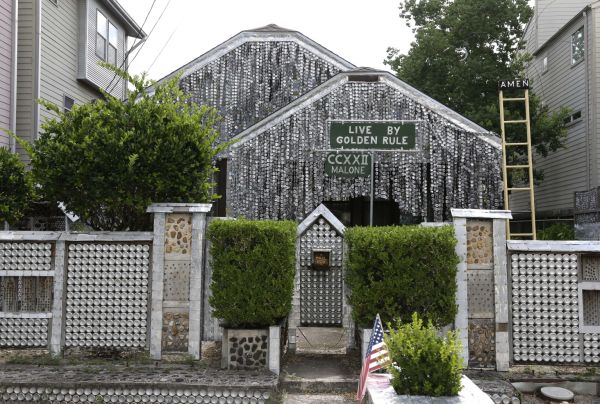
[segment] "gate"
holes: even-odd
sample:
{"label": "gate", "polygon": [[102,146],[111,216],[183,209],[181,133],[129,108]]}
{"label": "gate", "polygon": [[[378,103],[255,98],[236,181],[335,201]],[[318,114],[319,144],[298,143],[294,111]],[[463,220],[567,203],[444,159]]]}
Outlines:
{"label": "gate", "polygon": [[288,343],[291,351],[296,351],[298,336],[298,348],[305,352],[305,347],[299,346],[307,343],[314,350],[323,349],[330,352],[332,348],[344,350],[354,345],[354,327],[351,317],[351,311],[347,301],[347,292],[344,282],[344,236],[345,227],[324,205],[319,205],[297,228],[297,261],[292,311],[289,317]]}

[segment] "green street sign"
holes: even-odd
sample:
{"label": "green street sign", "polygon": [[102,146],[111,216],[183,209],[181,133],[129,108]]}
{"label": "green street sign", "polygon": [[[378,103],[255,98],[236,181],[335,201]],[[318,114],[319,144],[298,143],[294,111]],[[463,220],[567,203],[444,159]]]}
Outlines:
{"label": "green street sign", "polygon": [[331,121],[329,126],[330,144],[331,148],[336,149],[370,149],[393,150],[416,151],[416,123],[404,123],[393,121],[347,121],[341,122],[335,121]]}
{"label": "green street sign", "polygon": [[371,155],[367,153],[339,152],[332,152],[327,154],[325,161],[325,173],[330,176],[341,177],[367,177],[371,175]]}

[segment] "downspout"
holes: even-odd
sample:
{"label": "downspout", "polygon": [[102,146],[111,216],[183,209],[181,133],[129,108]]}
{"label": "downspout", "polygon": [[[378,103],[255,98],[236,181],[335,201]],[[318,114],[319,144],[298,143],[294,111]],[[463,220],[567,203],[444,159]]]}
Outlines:
{"label": "downspout", "polygon": [[[18,0],[13,0],[12,21],[12,61],[11,82],[10,86],[11,90],[11,100],[10,123],[9,128],[14,135],[16,132],[17,104],[17,88],[18,50]],[[11,136],[9,136],[9,148],[12,154],[16,154],[16,140]]]}
{"label": "downspout", "polygon": [[36,0],[36,21],[35,44],[35,56],[36,54],[34,77],[34,98],[33,102],[34,120],[34,132],[31,139],[33,143],[39,136],[40,118],[40,104],[37,102],[40,97],[41,73],[41,36],[42,4],[42,0]]}
{"label": "downspout", "polygon": [[591,62],[590,55],[590,47],[591,43],[589,33],[589,17],[588,12],[586,9],[583,13],[584,21],[584,31],[585,39],[584,37],[585,55],[585,67],[584,65],[585,73],[585,98],[586,112],[585,123],[587,147],[586,154],[587,176],[587,190],[591,190],[591,173],[592,169],[591,164],[591,158],[590,154],[592,148],[590,147],[592,139],[590,133],[590,108],[589,87],[591,82],[589,75],[589,63]]}

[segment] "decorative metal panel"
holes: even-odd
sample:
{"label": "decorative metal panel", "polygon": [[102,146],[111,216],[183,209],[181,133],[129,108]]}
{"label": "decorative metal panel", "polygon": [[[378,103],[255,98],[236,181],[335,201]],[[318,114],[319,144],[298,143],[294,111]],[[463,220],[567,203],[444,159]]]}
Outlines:
{"label": "decorative metal panel", "polygon": [[20,242],[0,242],[0,270],[9,271],[7,270],[36,271],[48,271],[52,270],[52,243]]}
{"label": "decorative metal panel", "polygon": [[585,326],[600,326],[600,290],[582,290],[583,316],[583,321]]}
{"label": "decorative metal panel", "polygon": [[47,346],[48,340],[48,319],[44,318],[0,318],[0,347],[43,347]]}
{"label": "decorative metal panel", "polygon": [[495,309],[494,298],[494,272],[491,270],[469,270],[467,273],[468,285],[467,289],[468,293],[468,312],[470,318],[494,318]]}
{"label": "decorative metal panel", "polygon": [[150,249],[148,244],[109,244],[75,243],[68,246],[66,314],[65,327],[65,345],[69,347],[146,347],[148,291],[148,280],[150,268]]}
{"label": "decorative metal panel", "polygon": [[53,277],[0,277],[0,311],[9,312],[50,312],[52,304],[53,288]]}
{"label": "decorative metal panel", "polygon": [[180,80],[180,87],[191,96],[191,101],[198,104],[215,107],[223,118],[220,129],[221,141],[225,141],[249,127],[340,72],[338,68],[318,57],[294,42],[286,41],[263,41],[259,40],[245,43]]}
{"label": "decorative metal panel", "polygon": [[[299,253],[300,261],[300,316],[302,325],[316,325],[321,326],[342,324],[343,290],[343,275],[342,266],[343,240],[341,235],[321,216],[299,239],[300,247]],[[312,264],[313,250],[329,250],[330,269],[315,269]]]}
{"label": "decorative metal panel", "polygon": [[[302,220],[323,201],[342,201],[370,195],[370,178],[343,178],[327,176],[324,172],[324,153],[316,151],[328,149],[327,123],[328,119],[409,120],[423,120],[416,126],[423,151],[412,153],[382,153],[376,155],[374,163],[374,185],[375,199],[394,200],[404,214],[426,217],[431,210],[437,222],[450,217],[449,208],[498,208],[501,204],[500,151],[470,132],[466,132],[398,90],[385,83],[345,82],[254,138],[244,142],[230,152],[228,163],[228,202],[233,216],[257,219],[289,219]],[[427,206],[430,195],[433,206]]]}
{"label": "decorative metal panel", "polygon": [[578,258],[576,254],[530,253],[514,253],[511,258],[512,292],[513,357],[515,362],[544,362],[560,363],[580,361],[579,326],[578,313]]}
{"label": "decorative metal panel", "polygon": [[600,255],[582,255],[582,281],[600,281]]}

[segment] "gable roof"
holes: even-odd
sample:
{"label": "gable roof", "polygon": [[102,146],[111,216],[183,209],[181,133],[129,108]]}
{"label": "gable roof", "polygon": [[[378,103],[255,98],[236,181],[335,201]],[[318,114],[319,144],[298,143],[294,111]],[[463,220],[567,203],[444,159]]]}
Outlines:
{"label": "gable roof", "polygon": [[352,77],[372,78],[368,81],[379,81],[395,89],[416,101],[449,121],[460,128],[476,135],[479,139],[488,143],[495,148],[501,149],[501,143],[498,136],[473,122],[413,87],[402,81],[389,72],[363,67],[341,72],[327,81],[240,133],[233,138],[234,143],[229,148],[234,149],[276,125],[295,113],[347,83]]}
{"label": "gable roof", "polygon": [[160,82],[167,80],[180,73],[183,78],[228,53],[246,42],[278,42],[285,41],[294,42],[316,55],[329,62],[341,70],[346,70],[354,68],[355,66],[343,58],[297,31],[281,27],[274,24],[270,24],[263,27],[242,31],[234,36],[164,77],[156,82]]}
{"label": "gable roof", "polygon": [[342,235],[344,234],[346,228],[341,222],[324,204],[321,204],[311,213],[298,225],[297,232],[297,236],[301,236],[306,231],[321,217],[328,221],[339,234]]}

